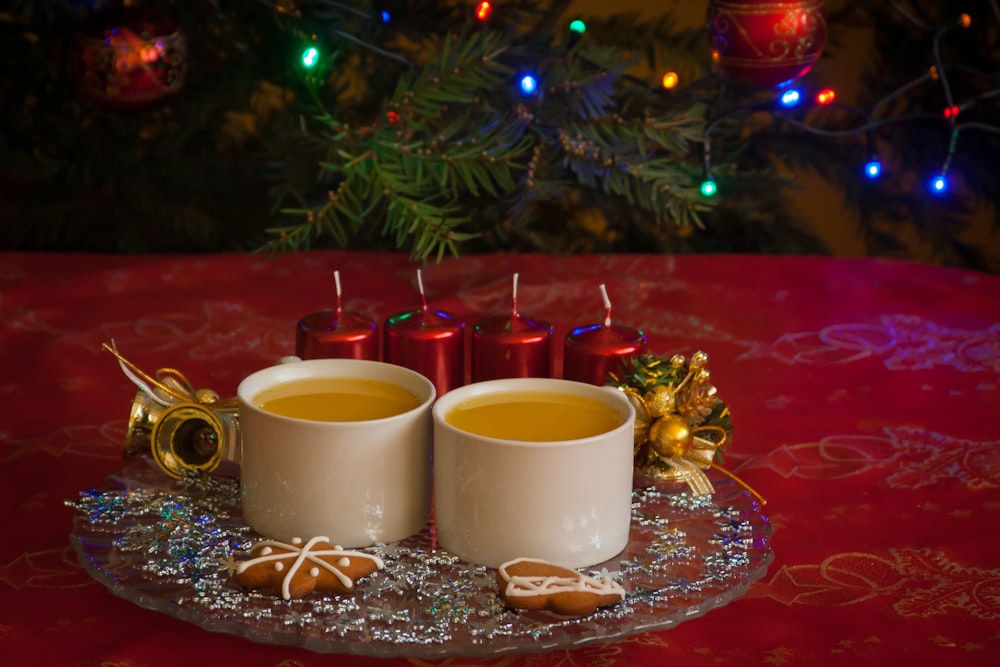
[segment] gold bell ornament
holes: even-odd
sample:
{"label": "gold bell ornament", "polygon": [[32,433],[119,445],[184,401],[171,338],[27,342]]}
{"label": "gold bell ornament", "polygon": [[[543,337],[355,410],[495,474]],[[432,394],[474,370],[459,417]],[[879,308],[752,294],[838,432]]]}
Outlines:
{"label": "gold bell ornament", "polygon": [[124,456],[128,458],[149,452],[160,468],[171,477],[179,479],[189,473],[212,473],[224,460],[240,462],[240,435],[238,419],[238,402],[235,397],[223,399],[211,389],[195,389],[181,372],[171,368],[160,368],[154,376],[146,373],[120,354],[112,342],[101,347],[116,357],[124,374],[137,385],[138,390],[131,406],[128,429],[123,447]]}
{"label": "gold bell ornament", "polygon": [[634,431],[634,463],[636,472],[647,477],[664,480],[680,480],[686,483],[696,495],[712,495],[714,487],[704,471],[711,468],[732,479],[764,505],[764,498],[738,477],[714,462],[731,437],[732,427],[728,406],[717,397],[717,389],[711,382],[707,354],[697,351],[688,360],[682,355],[673,355],[668,359],[649,354],[626,358],[619,373],[611,375],[613,384],[629,398],[636,412]]}

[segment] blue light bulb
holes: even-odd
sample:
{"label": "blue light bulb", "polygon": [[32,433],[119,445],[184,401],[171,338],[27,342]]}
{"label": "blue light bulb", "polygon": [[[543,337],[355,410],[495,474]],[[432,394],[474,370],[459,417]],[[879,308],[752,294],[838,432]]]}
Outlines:
{"label": "blue light bulb", "polygon": [[947,190],[947,181],[944,175],[938,175],[931,180],[929,186],[931,191],[935,194],[941,194]]}
{"label": "blue light bulb", "polygon": [[537,89],[538,84],[536,78],[530,74],[528,75],[524,75],[520,80],[520,87],[522,92],[528,95],[532,95]]}
{"label": "blue light bulb", "polygon": [[870,179],[878,178],[881,174],[882,167],[880,161],[873,159],[866,163],[864,167],[865,175]]}
{"label": "blue light bulb", "polygon": [[386,10],[382,10],[381,13],[381,18],[382,22],[388,24],[391,20],[391,16],[390,12]]}
{"label": "blue light bulb", "polygon": [[792,107],[797,105],[801,100],[801,92],[797,89],[792,88],[786,91],[780,96],[779,100],[782,105],[786,107]]}

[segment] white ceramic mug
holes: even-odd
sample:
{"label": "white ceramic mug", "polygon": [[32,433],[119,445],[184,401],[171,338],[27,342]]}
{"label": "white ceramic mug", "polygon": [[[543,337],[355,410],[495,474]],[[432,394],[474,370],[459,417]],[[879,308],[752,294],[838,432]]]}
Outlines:
{"label": "white ceramic mug", "polygon": [[[279,540],[325,536],[338,545],[355,548],[404,539],[422,530],[429,519],[431,490],[431,407],[435,398],[434,386],[426,377],[403,367],[375,361],[348,359],[318,359],[277,365],[248,375],[238,387],[240,429],[242,433],[241,488],[244,521],[259,534]],[[262,410],[253,400],[263,391],[288,382],[309,378],[356,378],[386,382],[408,389],[416,396],[420,406],[397,415],[366,421],[316,421],[283,416]]]}
{"label": "white ceramic mug", "polygon": [[[622,551],[628,543],[631,518],[634,408],[619,390],[561,379],[515,378],[474,383],[453,390],[440,397],[434,407],[434,504],[436,534],[441,547],[470,562],[493,568],[518,557],[540,558],[570,568],[586,567],[608,560]],[[621,418],[615,428],[595,436],[569,440],[534,442],[492,438],[466,432],[445,421],[448,413],[468,400],[484,395],[516,392],[571,394],[595,400],[613,408]]]}

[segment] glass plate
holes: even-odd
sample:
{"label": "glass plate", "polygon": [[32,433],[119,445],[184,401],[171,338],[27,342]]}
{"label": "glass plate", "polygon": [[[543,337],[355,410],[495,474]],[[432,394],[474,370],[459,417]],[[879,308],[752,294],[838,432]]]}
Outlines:
{"label": "glass plate", "polygon": [[66,503],[78,510],[70,539],[85,570],[117,596],[209,630],[239,635],[257,642],[301,647],[319,652],[388,657],[484,656],[574,648],[590,643],[617,640],[636,633],[670,628],[740,598],[752,583],[762,577],[773,557],[770,545],[771,526],[756,502],[728,478],[711,476],[717,491],[713,497],[694,497],[679,482],[636,482],[629,545],[618,557],[583,571],[619,580],[628,594],[623,602],[581,618],[562,617],[548,612],[520,612],[505,608],[499,598],[493,570],[469,564],[435,547],[433,525],[405,541],[364,549],[383,558],[386,568],[357,583],[355,592],[341,597],[316,593],[288,602],[273,593],[243,590],[233,583],[227,564],[245,557],[258,537],[241,521],[237,473],[176,481],[168,478],[147,458],[132,459],[96,489]]}

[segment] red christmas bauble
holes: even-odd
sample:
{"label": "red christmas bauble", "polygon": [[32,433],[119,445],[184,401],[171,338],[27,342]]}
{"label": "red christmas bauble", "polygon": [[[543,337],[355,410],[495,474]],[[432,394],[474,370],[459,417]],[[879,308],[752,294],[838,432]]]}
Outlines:
{"label": "red christmas bauble", "polygon": [[816,62],[826,44],[827,32],[825,9],[822,0],[710,0],[707,17],[708,28],[713,59],[722,70],[735,77],[763,86],[777,85],[803,76]]}
{"label": "red christmas bauble", "polygon": [[136,110],[153,104],[179,91],[183,86],[187,68],[187,51],[184,37],[172,20],[166,17],[150,17],[139,14],[112,14],[86,27],[76,36],[74,54],[78,82],[82,95],[105,108],[118,111]]}

